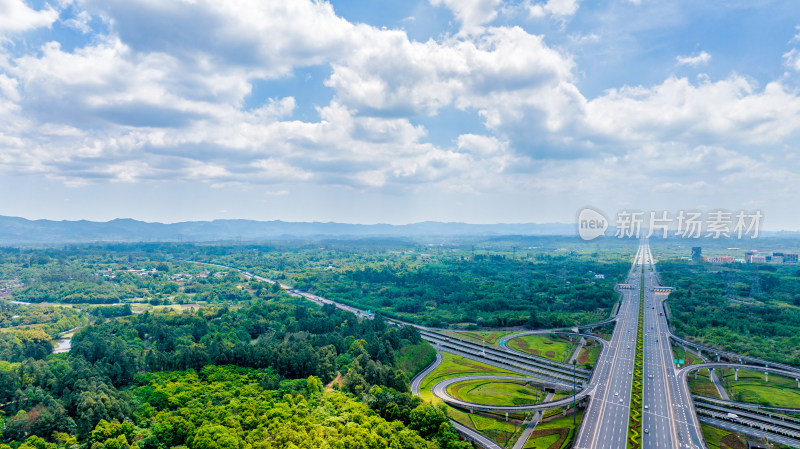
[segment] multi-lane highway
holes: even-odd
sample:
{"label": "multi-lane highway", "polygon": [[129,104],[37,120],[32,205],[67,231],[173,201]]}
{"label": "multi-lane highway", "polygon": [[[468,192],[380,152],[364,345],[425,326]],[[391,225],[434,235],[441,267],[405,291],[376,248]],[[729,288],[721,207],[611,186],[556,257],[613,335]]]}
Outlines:
{"label": "multi-lane highway", "polygon": [[632,379],[638,323],[639,305],[639,290],[641,279],[641,268],[645,259],[643,246],[640,246],[626,282],[634,288],[623,291],[623,297],[617,317],[617,321],[608,350],[602,352],[598,361],[595,365],[595,373],[592,380],[597,379],[588,408],[585,414],[575,447],[579,449],[617,449],[626,447],[630,410]]}
{"label": "multi-lane highway", "polygon": [[644,240],[641,246],[644,259],[644,339],[643,352],[644,364],[642,426],[642,447],[646,449],[665,448],[704,448],[702,433],[694,411],[688,386],[684,382],[680,382],[673,365],[673,354],[670,341],[670,334],[663,305],[666,294],[653,292],[656,287],[660,287],[653,258],[648,243]]}

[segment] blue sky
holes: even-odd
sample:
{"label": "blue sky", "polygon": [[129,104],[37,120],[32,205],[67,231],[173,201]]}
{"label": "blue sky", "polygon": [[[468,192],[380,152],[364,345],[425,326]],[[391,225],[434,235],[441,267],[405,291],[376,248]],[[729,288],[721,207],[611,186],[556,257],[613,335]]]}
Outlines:
{"label": "blue sky", "polygon": [[428,220],[474,222],[571,222],[581,207],[593,206],[611,214],[623,208],[650,210],[706,209],[763,210],[766,229],[800,229],[798,137],[800,130],[800,10],[793,1],[563,0],[246,1],[58,0],[0,0],[0,214],[35,218],[105,220],[122,217],[165,222],[227,218],[406,223]]}

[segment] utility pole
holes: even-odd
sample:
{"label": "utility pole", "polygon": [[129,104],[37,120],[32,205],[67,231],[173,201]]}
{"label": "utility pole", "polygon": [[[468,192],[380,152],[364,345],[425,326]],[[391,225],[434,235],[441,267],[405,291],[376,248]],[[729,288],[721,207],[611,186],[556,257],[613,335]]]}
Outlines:
{"label": "utility pole", "polygon": [[572,361],[573,367],[573,425],[577,424],[576,423],[576,367],[577,359],[573,359]]}

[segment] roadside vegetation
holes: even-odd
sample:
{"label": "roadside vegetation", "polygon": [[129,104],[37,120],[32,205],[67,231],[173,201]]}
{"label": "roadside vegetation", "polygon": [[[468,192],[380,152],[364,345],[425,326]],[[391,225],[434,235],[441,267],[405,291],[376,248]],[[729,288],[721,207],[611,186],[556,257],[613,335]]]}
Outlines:
{"label": "roadside vegetation", "polygon": [[[688,376],[688,383],[691,393],[694,394],[716,398],[721,398],[718,390],[715,385],[711,380],[709,376],[709,369],[701,369],[693,373]],[[718,370],[717,374],[719,374]]]}
{"label": "roadside vegetation", "polygon": [[[642,407],[643,393],[642,389],[643,373],[643,338],[644,316],[644,282],[642,282],[640,288],[639,306],[636,342],[630,408],[629,429],[627,443],[627,447],[633,449],[637,449],[641,447],[642,423]],[[642,279],[644,275],[644,266],[642,266]]]}
{"label": "roadside vegetation", "polygon": [[723,386],[731,399],[735,401],[753,403],[767,406],[791,408],[800,408],[800,389],[795,379],[777,375],[771,373],[766,381],[763,371],[739,369],[738,380],[734,380],[734,371],[730,369],[717,369],[717,373]]}
{"label": "roadside vegetation", "polygon": [[525,445],[524,449],[564,449],[570,447],[574,441],[583,417],[583,411],[579,411],[575,419],[575,423],[573,426],[573,417],[570,413],[566,416],[558,416],[553,419],[543,422],[538,425]]}

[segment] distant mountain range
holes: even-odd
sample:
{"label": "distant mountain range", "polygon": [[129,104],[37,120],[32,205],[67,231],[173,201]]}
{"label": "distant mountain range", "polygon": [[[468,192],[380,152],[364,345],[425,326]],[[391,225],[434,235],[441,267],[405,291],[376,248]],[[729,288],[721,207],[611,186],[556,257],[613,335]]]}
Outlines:
{"label": "distant mountain range", "polygon": [[511,224],[472,224],[449,222],[425,222],[403,225],[377,224],[369,225],[328,222],[296,222],[243,220],[239,219],[225,220],[179,222],[169,224],[128,219],[117,219],[105,222],[79,221],[28,220],[24,218],[0,216],[0,244],[46,244],[63,243],[169,241],[199,242],[240,240],[247,241],[312,238],[457,236],[542,235],[576,235],[575,224],[556,223],[538,224],[533,223]]}

